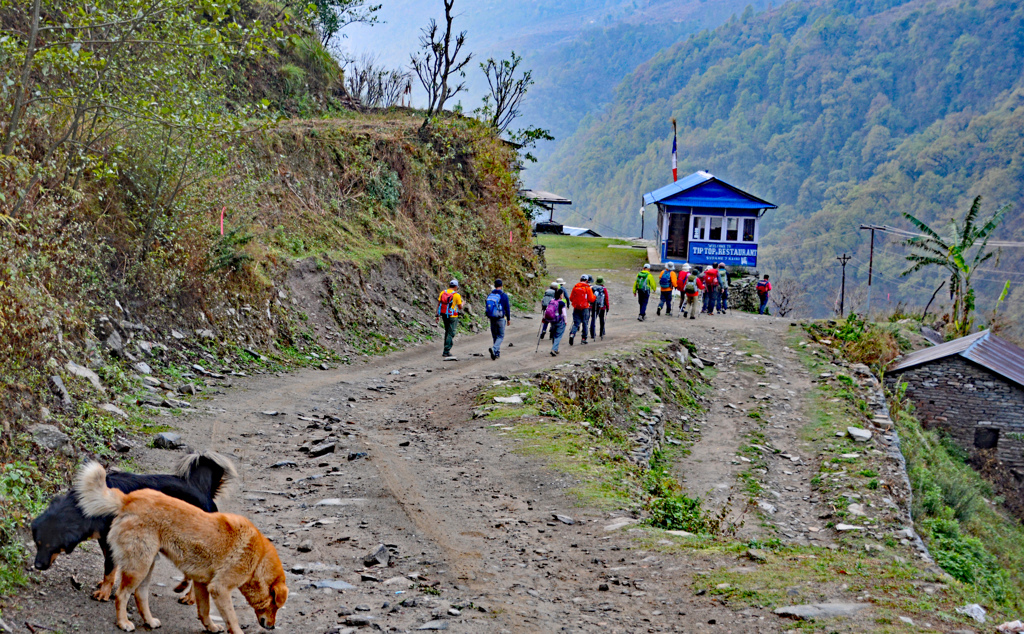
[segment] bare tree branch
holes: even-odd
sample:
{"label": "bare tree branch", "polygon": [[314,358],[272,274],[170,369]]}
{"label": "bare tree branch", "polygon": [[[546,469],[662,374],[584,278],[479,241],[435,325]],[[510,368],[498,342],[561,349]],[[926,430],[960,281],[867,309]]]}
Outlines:
{"label": "bare tree branch", "polygon": [[465,69],[472,57],[471,53],[460,59],[460,55],[466,40],[466,30],[452,36],[454,0],[444,0],[445,8],[445,27],[442,35],[436,21],[432,19],[420,37],[421,53],[412,55],[411,66],[426,91],[428,100],[427,117],[442,111],[446,103],[456,95],[465,90],[465,83],[461,81],[453,86],[452,81],[454,76],[465,78]]}

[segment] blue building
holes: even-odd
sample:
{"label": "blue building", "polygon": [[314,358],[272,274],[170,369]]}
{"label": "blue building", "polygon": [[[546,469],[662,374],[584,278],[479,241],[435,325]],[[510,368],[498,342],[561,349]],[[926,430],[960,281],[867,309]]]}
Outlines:
{"label": "blue building", "polygon": [[643,196],[644,205],[658,205],[658,233],[662,263],[716,264],[723,262],[729,266],[756,267],[760,220],[766,210],[778,207],[741,190],[704,171],[699,171]]}

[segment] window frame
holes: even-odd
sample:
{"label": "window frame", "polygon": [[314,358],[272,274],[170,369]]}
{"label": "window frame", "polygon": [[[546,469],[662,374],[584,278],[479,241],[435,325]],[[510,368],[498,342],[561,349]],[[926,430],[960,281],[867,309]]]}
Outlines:
{"label": "window frame", "polygon": [[[701,215],[695,211],[690,214],[690,224],[689,231],[690,241],[715,243],[756,245],[759,241],[759,217],[739,216]],[[711,239],[711,219],[722,220],[721,239]],[[744,225],[747,220],[754,222],[753,240],[744,240]],[[733,219],[737,220],[737,235],[735,240],[728,240],[728,222]],[[704,237],[697,237],[695,232],[699,227],[703,233]]]}

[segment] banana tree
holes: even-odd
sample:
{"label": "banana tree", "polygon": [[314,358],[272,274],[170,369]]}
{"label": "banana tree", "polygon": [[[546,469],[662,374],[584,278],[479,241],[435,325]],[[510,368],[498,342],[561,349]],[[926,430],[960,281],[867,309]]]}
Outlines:
{"label": "banana tree", "polygon": [[979,226],[978,221],[981,204],[981,196],[977,196],[961,225],[954,219],[950,219],[948,236],[942,236],[922,221],[909,213],[902,215],[924,234],[912,237],[903,242],[913,251],[905,258],[914,264],[901,275],[906,276],[928,266],[938,266],[949,271],[950,290],[953,307],[951,312],[953,335],[959,337],[969,334],[973,326],[974,290],[971,286],[971,278],[980,265],[994,256],[997,252],[988,250],[988,241],[1010,207],[1007,205],[996,211],[988,221]]}

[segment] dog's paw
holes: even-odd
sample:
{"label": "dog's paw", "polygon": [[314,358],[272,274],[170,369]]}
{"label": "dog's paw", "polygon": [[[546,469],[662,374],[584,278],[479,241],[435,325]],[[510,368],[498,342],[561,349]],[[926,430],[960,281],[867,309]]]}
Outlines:
{"label": "dog's paw", "polygon": [[109,602],[112,590],[113,589],[102,586],[94,591],[91,596],[95,600],[102,602]]}
{"label": "dog's paw", "polygon": [[151,629],[156,629],[161,627],[161,621],[155,618],[151,618],[151,620],[147,622],[147,626]]}
{"label": "dog's paw", "polygon": [[118,627],[124,631],[129,632],[133,632],[135,629],[135,625],[131,621],[127,621],[123,623],[118,623]]}
{"label": "dog's paw", "polygon": [[209,625],[204,627],[206,632],[216,633],[225,631],[225,627],[221,625],[212,623]]}

